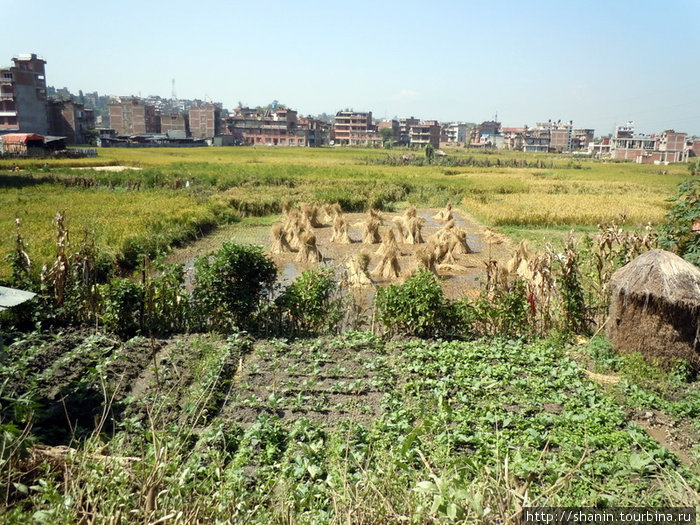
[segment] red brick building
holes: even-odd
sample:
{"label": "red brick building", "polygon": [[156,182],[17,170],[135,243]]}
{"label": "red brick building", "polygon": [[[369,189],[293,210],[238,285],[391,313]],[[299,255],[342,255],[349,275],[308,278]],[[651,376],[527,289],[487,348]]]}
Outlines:
{"label": "red brick building", "polygon": [[189,108],[189,126],[192,137],[198,139],[210,138],[215,136],[221,134],[221,108],[220,104],[210,104],[197,105]]}
{"label": "red brick building", "polygon": [[95,129],[95,118],[94,111],[90,109],[85,109],[83,105],[67,100],[49,100],[48,106],[49,110],[49,122],[50,134],[65,137],[68,144],[86,144],[88,140],[88,130]]}
{"label": "red brick building", "polygon": [[45,135],[49,132],[48,113],[48,105],[46,88],[45,67],[46,61],[34,54],[23,54],[13,58],[13,66],[0,68],[0,131],[18,131]]}
{"label": "red brick building", "polygon": [[381,144],[381,136],[378,135],[377,130],[373,123],[372,112],[339,111],[336,114],[331,134],[331,138],[336,145],[362,146]]}
{"label": "red brick building", "polygon": [[161,132],[160,125],[160,116],[157,114],[155,106],[144,104],[137,98],[128,98],[118,102],[109,104],[109,112],[111,128],[121,135],[141,135]]}

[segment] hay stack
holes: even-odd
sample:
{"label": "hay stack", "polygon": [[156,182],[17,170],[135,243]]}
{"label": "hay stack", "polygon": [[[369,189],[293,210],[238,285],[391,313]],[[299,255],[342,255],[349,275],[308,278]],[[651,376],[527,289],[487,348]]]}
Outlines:
{"label": "hay stack", "polygon": [[275,224],[272,228],[272,243],[271,252],[276,254],[293,251],[287,239],[286,233],[282,224]]}
{"label": "hay stack", "polygon": [[393,229],[388,229],[383,236],[382,243],[375,253],[377,255],[381,256],[389,250],[394,250],[398,251],[398,247]]}
{"label": "hay stack", "polygon": [[416,258],[416,268],[419,269],[423,268],[428,270],[437,275],[435,255],[434,247],[429,244],[425,246],[417,248],[415,252]]}
{"label": "hay stack", "polygon": [[614,273],[610,281],[612,296],[607,325],[607,335],[616,350],[623,352],[640,352],[651,361],[667,367],[672,367],[676,359],[686,360],[696,372],[700,370],[700,269],[672,253],[662,250],[652,250],[641,255]]}
{"label": "hay stack", "polygon": [[301,247],[295,261],[303,263],[318,262],[324,260],[316,244],[316,238],[314,234],[310,232],[303,232],[301,235]]}
{"label": "hay stack", "polygon": [[396,248],[392,248],[385,251],[379,263],[372,273],[378,277],[386,279],[398,278],[400,274],[400,266],[398,262],[398,251]]}
{"label": "hay stack", "polygon": [[341,207],[339,203],[332,204],[325,204],[321,207],[324,214],[324,220],[328,223],[333,223],[336,217],[341,215],[342,211]]}
{"label": "hay stack", "polygon": [[348,271],[348,277],[347,282],[348,286],[354,287],[369,286],[373,285],[372,281],[369,275],[368,268],[370,257],[368,253],[361,251],[353,256],[347,263]]}
{"label": "hay stack", "polygon": [[348,223],[342,215],[336,215],[333,224],[333,233],[331,237],[330,242],[334,243],[343,244],[351,244],[352,241],[348,233]]}
{"label": "hay stack", "polygon": [[323,227],[323,224],[319,221],[318,216],[320,212],[318,206],[314,205],[312,206],[305,203],[301,205],[301,212],[310,226],[310,227],[314,228],[318,228]]}
{"label": "hay stack", "polygon": [[362,223],[362,242],[365,244],[375,244],[381,242],[379,230],[381,223],[378,219],[370,215],[366,221]]}
{"label": "hay stack", "polygon": [[300,250],[302,243],[301,236],[305,229],[302,223],[302,218],[297,210],[289,210],[283,222],[283,229],[287,240],[292,250]]}
{"label": "hay stack", "polygon": [[435,215],[432,218],[439,222],[445,222],[449,221],[453,219],[452,210],[452,204],[448,203],[446,207]]}
{"label": "hay stack", "polygon": [[421,230],[426,220],[421,217],[414,216],[405,220],[405,243],[410,244],[421,244],[425,242],[422,236]]}

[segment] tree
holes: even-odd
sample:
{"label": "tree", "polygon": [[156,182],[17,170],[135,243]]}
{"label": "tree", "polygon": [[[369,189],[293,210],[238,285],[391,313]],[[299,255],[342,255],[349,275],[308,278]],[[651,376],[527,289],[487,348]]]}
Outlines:
{"label": "tree", "polygon": [[435,152],[435,150],[432,144],[427,144],[425,148],[425,155],[428,162],[430,164],[432,163],[434,158]]}
{"label": "tree", "polygon": [[391,128],[383,128],[380,130],[380,134],[382,138],[382,141],[385,147],[390,147],[393,141],[394,136],[393,129]]}

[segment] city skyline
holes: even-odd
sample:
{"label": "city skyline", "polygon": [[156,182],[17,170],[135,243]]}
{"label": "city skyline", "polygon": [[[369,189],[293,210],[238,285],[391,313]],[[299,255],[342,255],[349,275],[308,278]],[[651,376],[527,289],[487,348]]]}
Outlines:
{"label": "city skyline", "polygon": [[[11,19],[21,20],[24,10],[35,14],[31,32],[18,23],[7,27],[5,62],[13,55],[36,53],[47,60],[47,84],[108,95],[171,96],[173,78],[179,98],[214,100],[231,109],[240,102],[251,106],[264,105],[275,99],[305,114],[333,113],[344,108],[373,112],[376,119],[411,116],[423,119],[479,122],[497,117],[506,126],[531,126],[548,119],[574,122],[575,126],[594,128],[597,136],[611,133],[615,126],[633,120],[641,133],[657,133],[669,128],[700,136],[700,73],[689,62],[700,41],[697,29],[700,3],[681,0],[665,6],[643,2],[633,6],[620,2],[561,5],[555,2],[511,3],[495,11],[479,3],[438,2],[430,7],[414,2],[360,2],[350,7],[309,1],[300,6],[268,2],[253,6],[237,2],[210,2],[205,7],[181,2],[139,4],[125,1],[117,9],[80,1],[72,4],[70,11],[53,3],[31,0],[20,5],[0,0],[0,7]],[[61,17],[71,20],[79,13],[76,31],[62,31]]]}

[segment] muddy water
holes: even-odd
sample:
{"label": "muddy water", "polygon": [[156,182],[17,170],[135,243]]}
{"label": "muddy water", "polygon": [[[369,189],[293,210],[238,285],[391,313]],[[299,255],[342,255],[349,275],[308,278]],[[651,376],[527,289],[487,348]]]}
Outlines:
{"label": "muddy water", "polygon": [[[496,244],[485,239],[483,225],[461,210],[455,209],[453,213],[456,225],[466,230],[468,246],[476,253],[457,256],[457,266],[450,268],[439,268],[438,273],[447,296],[451,298],[477,295],[479,287],[479,280],[485,277],[486,262],[491,258],[501,261],[507,260],[514,246],[509,242]],[[262,245],[266,250],[271,246],[270,226],[242,226],[234,224],[218,230],[184,248],[174,250],[168,261],[185,264],[187,284],[191,287],[195,259],[199,256],[215,252],[226,241],[256,244]],[[319,249],[323,257],[323,264],[337,266],[339,279],[345,271],[345,263],[355,254],[363,249],[371,254],[370,272],[375,269],[380,259],[375,253],[380,245],[367,245],[360,242],[362,237],[361,226],[367,214],[344,214],[349,226],[349,234],[354,243],[347,245],[329,243],[333,229],[328,225],[314,230]],[[270,254],[279,269],[279,283],[282,287],[288,285],[302,272],[317,265],[295,262],[296,253]],[[408,274],[415,266],[415,250],[419,245],[399,244],[399,263],[404,274]],[[426,221],[421,234],[426,240],[443,226],[432,217],[440,210],[436,209],[420,209],[417,214]],[[363,307],[371,304],[375,291],[373,287],[367,287],[352,293]],[[383,213],[384,223],[380,230],[382,234],[389,228],[394,228],[393,218],[403,212]],[[393,281],[377,278],[374,283],[379,286],[400,282],[401,278]]]}

